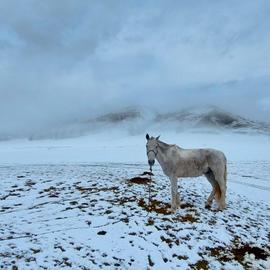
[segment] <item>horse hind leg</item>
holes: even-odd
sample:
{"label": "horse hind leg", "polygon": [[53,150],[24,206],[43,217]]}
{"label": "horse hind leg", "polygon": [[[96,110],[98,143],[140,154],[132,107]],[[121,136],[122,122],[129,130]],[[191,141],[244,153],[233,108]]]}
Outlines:
{"label": "horse hind leg", "polygon": [[210,183],[212,187],[212,190],[206,202],[205,206],[206,208],[210,208],[212,204],[214,198],[214,196],[216,200],[220,198],[220,189],[218,184],[211,169],[209,167],[209,170],[204,174],[207,179]]}

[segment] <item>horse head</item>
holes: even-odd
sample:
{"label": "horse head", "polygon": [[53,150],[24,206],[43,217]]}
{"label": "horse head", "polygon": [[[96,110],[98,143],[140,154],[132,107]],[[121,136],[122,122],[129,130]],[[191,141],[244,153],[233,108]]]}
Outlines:
{"label": "horse head", "polygon": [[146,148],[148,160],[148,163],[150,167],[150,170],[152,170],[152,166],[154,165],[156,157],[157,157],[158,151],[158,141],[160,136],[156,137],[156,138],[151,136],[150,138],[149,134],[146,134],[146,141],[147,139]]}

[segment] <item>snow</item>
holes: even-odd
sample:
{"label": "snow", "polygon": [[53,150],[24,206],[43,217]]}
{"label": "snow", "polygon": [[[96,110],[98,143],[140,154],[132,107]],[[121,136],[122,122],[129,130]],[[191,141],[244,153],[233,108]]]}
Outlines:
{"label": "snow", "polygon": [[[147,170],[144,136],[131,136],[109,132],[84,137],[54,141],[54,140],[33,141],[19,140],[0,143],[0,268],[9,269],[15,265],[22,269],[210,269],[270,269],[269,245],[270,203],[270,170],[269,137],[232,134],[166,133],[161,135],[165,141],[178,144],[186,148],[205,147],[222,149],[228,157],[228,180],[227,209],[223,212],[215,212],[215,206],[210,210],[203,207],[211,189],[204,177],[183,179],[178,182],[183,206],[174,215],[168,212],[170,197],[170,184],[159,166],[154,166],[154,181],[151,185],[151,202],[156,204],[149,212],[149,186],[128,183],[129,179]],[[247,248],[242,254],[240,248]],[[257,252],[247,252],[256,248]]]}

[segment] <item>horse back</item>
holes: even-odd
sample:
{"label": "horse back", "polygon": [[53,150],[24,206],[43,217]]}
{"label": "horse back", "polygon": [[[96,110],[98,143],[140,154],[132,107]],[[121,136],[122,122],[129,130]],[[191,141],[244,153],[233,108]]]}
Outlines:
{"label": "horse back", "polygon": [[200,176],[206,173],[209,169],[218,165],[225,162],[226,164],[226,157],[221,151],[213,149],[178,149],[178,157],[175,157],[177,161],[176,168],[176,173],[178,177],[195,177]]}

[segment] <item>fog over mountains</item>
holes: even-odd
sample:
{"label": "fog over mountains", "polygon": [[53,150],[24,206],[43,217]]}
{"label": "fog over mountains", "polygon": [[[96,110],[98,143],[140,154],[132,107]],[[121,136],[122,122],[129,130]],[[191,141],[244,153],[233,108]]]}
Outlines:
{"label": "fog over mountains", "polygon": [[142,134],[146,132],[153,132],[157,133],[169,131],[172,132],[188,132],[219,133],[229,132],[247,134],[261,134],[270,135],[270,125],[269,123],[252,120],[226,111],[215,106],[204,106],[202,107],[189,107],[179,111],[167,113],[161,113],[155,110],[144,107],[130,107],[117,111],[100,115],[96,117],[91,117],[87,119],[79,120],[38,131],[24,134],[20,136],[13,134],[1,134],[1,140],[16,138],[27,138],[32,140],[41,139],[59,139],[64,138],[77,137],[86,135],[112,131],[132,135]]}
{"label": "fog over mountains", "polygon": [[219,132],[230,131],[242,133],[249,133],[270,134],[270,123],[252,120],[246,118],[226,111],[216,106],[204,106],[200,107],[189,107],[182,110],[168,113],[160,113],[156,111],[142,107],[137,108],[133,107],[116,112],[109,113],[90,120],[87,122],[92,125],[100,125],[104,124],[113,127],[121,126],[127,128],[132,133],[144,132],[148,129],[158,131],[162,131],[167,130],[181,132],[186,131],[209,132]]}

